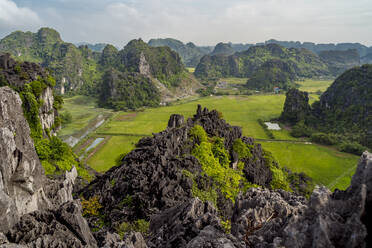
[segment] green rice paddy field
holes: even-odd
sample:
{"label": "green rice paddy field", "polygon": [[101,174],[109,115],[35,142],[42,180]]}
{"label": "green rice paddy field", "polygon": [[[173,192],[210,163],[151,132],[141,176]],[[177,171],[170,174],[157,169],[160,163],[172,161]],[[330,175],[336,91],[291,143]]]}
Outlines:
{"label": "green rice paddy field", "polygon": [[[331,189],[337,188],[344,189],[349,185],[351,176],[354,172],[358,160],[357,156],[339,152],[335,148],[311,144],[294,138],[289,135],[289,131],[284,128],[280,131],[274,131],[275,140],[269,140],[263,129],[258,123],[257,119],[269,120],[279,116],[282,110],[286,95],[276,95],[269,94],[265,95],[205,97],[190,101],[184,101],[176,105],[164,107],[146,109],[142,112],[115,112],[109,120],[92,134],[91,137],[100,136],[106,136],[110,138],[85,161],[90,167],[102,173],[115,165],[115,160],[120,154],[129,152],[140,138],[165,129],[170,115],[176,113],[191,117],[196,111],[197,103],[210,109],[216,109],[222,113],[224,119],[232,125],[242,126],[243,135],[257,138],[266,150],[271,151],[280,164],[287,167],[296,172],[304,172],[313,178],[316,183],[328,186]],[[307,87],[315,91],[326,89],[331,81],[308,81],[308,86],[305,80],[300,88]],[[88,109],[78,104],[72,105],[67,98],[68,106],[71,112],[79,112],[80,107],[84,109],[86,115],[91,112],[92,116],[96,112],[96,108]],[[318,99],[318,95],[310,94],[311,101]]]}

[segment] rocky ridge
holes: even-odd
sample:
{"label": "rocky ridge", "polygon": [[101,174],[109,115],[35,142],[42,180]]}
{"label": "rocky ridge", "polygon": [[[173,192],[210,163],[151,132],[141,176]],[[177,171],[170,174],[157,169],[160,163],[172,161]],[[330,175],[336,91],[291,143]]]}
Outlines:
{"label": "rocky ridge", "polygon": [[[165,247],[193,247],[230,248],[257,247],[366,247],[370,246],[371,218],[370,209],[372,201],[372,155],[366,152],[362,156],[350,187],[345,191],[336,190],[333,194],[323,187],[316,188],[309,199],[287,191],[270,189],[275,176],[265,151],[253,139],[242,136],[241,128],[228,125],[216,110],[210,111],[199,106],[195,115],[186,121],[182,115],[172,115],[165,131],[140,140],[135,149],[124,157],[119,164],[81,190],[81,196],[88,200],[94,197],[99,201],[98,215],[85,214],[89,209],[81,206],[79,199],[73,199],[72,190],[77,173],[74,168],[59,179],[47,179],[37,158],[22,110],[19,95],[5,86],[1,91],[0,118],[0,135],[0,149],[5,156],[2,160],[0,171],[3,178],[0,185],[0,203],[5,206],[13,205],[21,197],[25,199],[32,197],[27,180],[34,178],[32,187],[44,193],[40,195],[33,193],[38,203],[31,209],[19,204],[16,212],[12,207],[6,212],[0,212],[0,219],[8,222],[0,230],[0,247],[126,247],[130,248]],[[219,191],[215,179],[202,174],[203,165],[192,151],[201,136],[191,136],[195,126],[203,127],[210,141],[222,136],[224,147],[230,154],[232,168],[239,168],[239,162],[243,162],[242,172],[247,180],[262,187],[251,187],[241,192],[232,201]],[[149,222],[148,230],[141,233],[126,229],[123,235],[118,227],[125,223],[133,223],[141,218]],[[202,191],[217,186],[217,202],[206,201],[194,196],[198,189]],[[244,158],[232,148],[238,138],[249,147],[252,155]],[[18,180],[18,174],[25,175],[24,171],[30,171],[26,179]],[[191,172],[196,177],[191,177],[185,171]],[[18,216],[10,221],[8,216]],[[98,222],[103,224],[96,230]],[[30,162],[35,166],[29,167]]]}
{"label": "rocky ridge", "polygon": [[23,113],[22,102],[18,94],[8,87],[1,87],[0,92],[1,97],[0,104],[0,153],[2,157],[0,165],[0,218],[1,222],[0,229],[0,247],[12,247],[13,243],[33,247],[80,247],[76,244],[90,244],[92,248],[96,242],[91,234],[87,223],[82,216],[80,203],[73,200],[72,193],[77,173],[75,168],[68,172],[59,180],[53,180],[47,179],[38,157],[32,140],[30,136],[30,129]]}
{"label": "rocky ridge", "polygon": [[46,130],[49,130],[53,135],[60,125],[55,126],[55,121],[58,115],[54,105],[55,99],[53,92],[53,88],[55,81],[44,68],[37,64],[28,62],[18,62],[11,58],[9,54],[0,54],[0,86],[9,86],[19,91],[23,90],[25,85],[36,81],[41,83],[37,86],[40,94],[38,100],[42,103],[39,107],[39,111],[38,115],[44,135],[48,134]]}

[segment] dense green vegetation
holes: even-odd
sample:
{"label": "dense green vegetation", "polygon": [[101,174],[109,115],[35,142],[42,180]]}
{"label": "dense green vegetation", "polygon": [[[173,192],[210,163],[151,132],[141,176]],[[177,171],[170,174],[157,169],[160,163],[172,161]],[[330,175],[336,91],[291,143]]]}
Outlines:
{"label": "dense green vegetation", "polygon": [[341,74],[348,69],[349,69],[360,64],[360,57],[358,51],[355,49],[344,50],[339,50],[323,51],[319,53],[320,58],[327,64],[331,73],[335,76],[337,76]]}
{"label": "dense green vegetation", "polygon": [[214,56],[204,56],[201,60],[195,71],[195,75],[201,78],[217,78],[234,76],[235,77],[251,77],[253,73],[257,71],[265,62],[269,60],[278,59],[286,63],[291,66],[298,77],[304,77],[308,78],[316,76],[327,75],[329,74],[328,68],[326,64],[322,62],[318,56],[307,50],[303,49],[299,50],[294,48],[288,49],[275,44],[269,44],[264,46],[258,46],[250,47],[247,51],[239,52],[229,56],[222,56],[218,55]]}
{"label": "dense green vegetation", "polygon": [[[364,65],[349,70],[336,79],[332,85],[321,95],[320,100],[313,103],[311,107],[307,103],[308,99],[299,99],[300,93],[295,98],[293,94],[288,95],[282,117],[282,121],[289,122],[295,125],[293,129],[298,130],[300,135],[302,131],[303,136],[310,136],[314,132],[321,132],[326,134],[313,134],[312,139],[324,144],[327,143],[339,144],[339,149],[343,151],[348,151],[360,155],[362,151],[372,147],[372,119],[370,114],[372,111],[372,90],[371,86],[372,80],[372,65]],[[289,118],[294,110],[300,112],[308,113],[309,114],[299,116],[295,119]]]}
{"label": "dense green vegetation", "polygon": [[[38,77],[38,79],[30,82],[24,81],[18,86],[11,84],[8,85],[18,92],[22,101],[22,105],[25,117],[29,125],[31,133],[30,134],[34,142],[36,151],[46,174],[56,174],[63,173],[75,166],[80,176],[84,177],[85,179],[89,180],[90,176],[86,170],[79,163],[76,159],[76,157],[68,145],[63,142],[57,137],[51,135],[52,130],[54,132],[60,127],[61,119],[57,116],[55,117],[54,124],[50,129],[43,129],[39,115],[40,110],[44,103],[42,97],[41,97],[44,90],[55,85],[55,80],[50,76],[46,74],[45,77]],[[54,95],[53,111],[61,109],[63,102],[62,98]],[[16,72],[20,75],[24,72],[20,63],[15,68]]]}
{"label": "dense green vegetation", "polygon": [[253,89],[265,91],[272,91],[274,87],[278,87],[283,90],[287,90],[295,86],[294,81],[296,78],[296,73],[294,69],[288,64],[280,60],[268,60],[256,71],[252,75],[248,80],[246,85],[248,89]]}
{"label": "dense green vegetation", "polygon": [[[234,202],[238,193],[250,187],[258,187],[248,181],[243,174],[244,163],[240,161],[237,165],[237,169],[230,166],[230,154],[228,150],[226,150],[223,139],[219,137],[209,137],[203,128],[196,124],[190,131],[189,133],[191,141],[195,144],[192,150],[192,155],[198,159],[202,167],[203,172],[208,176],[212,178],[215,183],[210,190],[202,191],[193,188],[193,194],[204,200],[208,200],[215,203],[216,197],[215,191],[219,190],[226,198]],[[273,178],[270,186],[274,189],[282,189],[290,191],[288,176],[278,165],[270,153],[265,151],[264,156],[266,164],[270,167]],[[233,144],[233,150],[239,155],[239,159],[247,158],[252,156],[251,149],[254,147],[244,144],[241,139],[236,139]],[[194,179],[197,176],[186,172],[186,175]]]}
{"label": "dense green vegetation", "polygon": [[183,65],[178,54],[167,47],[152,47],[148,45],[140,39],[138,40],[132,40],[122,51],[117,51],[115,47],[109,45],[103,50],[100,62],[102,67],[107,71],[103,75],[99,90],[100,94],[99,101],[99,105],[120,110],[136,109],[143,106],[158,106],[161,99],[161,93],[159,89],[159,84],[171,91],[182,84],[190,85],[194,84],[194,80],[190,77],[191,75]]}
{"label": "dense green vegetation", "polygon": [[372,52],[372,47],[368,47],[359,43],[340,43],[336,44],[332,43],[324,44],[316,44],[312,42],[304,42],[302,43],[298,41],[279,41],[272,39],[269,40],[264,43],[267,44],[277,44],[287,48],[296,48],[300,49],[302,48],[307,49],[313,52],[318,54],[323,51],[335,51],[333,50],[343,51],[351,49],[356,49],[360,55],[360,56],[364,56]]}
{"label": "dense green vegetation", "polygon": [[217,44],[212,52],[213,53],[210,53],[211,56],[216,55],[231,55],[235,53],[235,52],[230,43],[222,43],[222,42]]}
{"label": "dense green vegetation", "polygon": [[136,73],[123,73],[113,70],[109,70],[104,74],[101,86],[99,102],[101,107],[107,107],[112,108],[116,110],[121,110],[136,109],[143,106],[159,106],[160,100],[159,91],[151,81],[151,79],[140,74]]}
{"label": "dense green vegetation", "polygon": [[200,60],[200,58],[209,52],[196,46],[196,45],[191,42],[185,44],[178,40],[167,38],[165,39],[151,39],[148,43],[150,46],[155,47],[167,46],[178,53],[182,59],[182,62],[188,67],[196,67]]}
{"label": "dense green vegetation", "polygon": [[100,73],[97,69],[97,62],[99,54],[92,51],[85,46],[77,47],[70,43],[63,42],[58,32],[49,28],[42,28],[36,33],[16,31],[0,40],[0,51],[11,53],[15,59],[22,61],[26,61],[39,63],[48,68],[52,73],[56,80],[58,88],[65,92],[89,94],[94,94],[96,89],[94,86],[99,81]]}

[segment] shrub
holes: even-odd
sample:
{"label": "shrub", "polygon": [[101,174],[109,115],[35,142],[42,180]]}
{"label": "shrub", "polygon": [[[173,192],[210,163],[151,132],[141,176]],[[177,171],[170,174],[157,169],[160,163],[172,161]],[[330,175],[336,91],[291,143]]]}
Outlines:
{"label": "shrub", "polygon": [[227,234],[231,233],[231,221],[229,220],[223,221],[225,220],[221,220],[221,225],[225,231],[226,235]]}
{"label": "shrub", "polygon": [[41,95],[43,91],[46,87],[46,85],[44,85],[41,81],[37,80],[33,81],[29,84],[35,97],[39,98]]}
{"label": "shrub", "polygon": [[100,210],[103,206],[99,203],[99,199],[98,196],[93,196],[87,200],[83,198],[82,197],[81,203],[83,210],[83,216],[99,216],[99,208]]}
{"label": "shrub", "polygon": [[48,139],[38,139],[34,141],[35,145],[35,148],[40,160],[49,160],[49,159],[51,155],[50,143]]}
{"label": "shrub", "polygon": [[213,206],[217,207],[217,201],[218,195],[216,191],[213,187],[209,187],[205,189],[199,189],[198,185],[195,179],[196,176],[191,172],[186,170],[182,170],[182,173],[187,177],[191,179],[193,183],[192,188],[192,193],[193,197],[198,197],[201,201],[206,202],[208,201],[209,202],[213,204]]}
{"label": "shrub", "polygon": [[191,139],[191,141],[193,141],[199,144],[203,142],[209,141],[208,140],[208,136],[203,127],[199,125],[196,125],[189,131],[189,135]]}
{"label": "shrub", "polygon": [[367,148],[355,142],[344,142],[346,143],[342,143],[339,147],[339,150],[343,152],[351,153],[360,156],[364,151],[368,150]]}
{"label": "shrub", "polygon": [[51,175],[55,172],[56,168],[56,167],[49,163],[48,161],[44,160],[42,161],[41,162],[41,163],[44,169],[46,175]]}
{"label": "shrub", "polygon": [[333,135],[324,133],[313,133],[311,136],[311,141],[313,142],[322,144],[327,145],[333,145],[337,143],[336,139]]}
{"label": "shrub", "polygon": [[281,167],[280,169],[277,163],[274,159],[271,152],[264,150],[263,151],[263,155],[265,162],[265,163],[270,169],[272,173],[272,180],[270,184],[273,190],[274,189],[282,189],[288,191],[292,191],[290,187],[287,171],[286,173]]}
{"label": "shrub", "polygon": [[237,153],[239,156],[239,158],[248,158],[252,156],[251,149],[253,147],[250,147],[246,144],[239,138],[240,139],[236,139],[233,144],[233,151]]}
{"label": "shrub", "polygon": [[311,130],[303,123],[305,122],[298,122],[294,127],[293,125],[291,132],[290,131],[291,136],[296,137],[310,137],[311,135]]}
{"label": "shrub", "polygon": [[229,154],[225,148],[224,146],[224,142],[222,138],[216,137],[212,146],[212,152],[214,156],[218,161],[221,165],[225,166],[229,166],[230,162],[230,158]]}
{"label": "shrub", "polygon": [[210,87],[198,89],[199,90],[195,91],[203,97],[212,95],[214,92],[214,87],[212,86],[208,86]]}
{"label": "shrub", "polygon": [[66,125],[71,123],[72,121],[72,114],[68,111],[64,111],[66,112],[61,113],[59,117],[60,117],[61,123],[62,125]]}
{"label": "shrub", "polygon": [[202,166],[203,171],[209,176],[213,178],[217,183],[221,191],[225,196],[225,197],[230,199],[234,202],[235,198],[239,191],[240,180],[242,180],[242,174],[229,167],[229,164],[220,164],[219,159],[214,156],[212,149],[212,144],[208,142],[202,142],[200,145],[196,144],[191,154],[198,159]]}
{"label": "shrub", "polygon": [[132,231],[136,232],[140,232],[143,234],[148,234],[149,230],[149,222],[143,219],[139,219],[133,222],[124,222],[120,224],[117,228],[117,231],[122,240],[125,234],[126,233]]}
{"label": "shrub", "polygon": [[62,96],[58,95],[54,95],[54,101],[53,106],[56,110],[60,110],[62,107],[64,102]]}

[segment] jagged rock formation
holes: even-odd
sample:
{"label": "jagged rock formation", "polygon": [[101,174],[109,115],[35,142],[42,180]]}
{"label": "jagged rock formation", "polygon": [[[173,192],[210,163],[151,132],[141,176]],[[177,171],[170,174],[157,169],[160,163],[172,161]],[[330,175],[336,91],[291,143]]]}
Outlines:
{"label": "jagged rock formation", "polygon": [[[203,165],[190,153],[196,141],[190,141],[190,130],[196,125],[200,125],[210,137],[219,137],[223,138],[225,148],[231,155],[231,166],[234,167],[239,162],[243,163],[241,168],[243,176],[249,182],[270,188],[273,177],[269,161],[260,144],[256,144],[253,139],[244,137],[240,128],[231,126],[221,119],[217,111],[209,111],[199,106],[196,115],[186,121],[179,115],[171,115],[167,130],[150,137],[141,139],[134,150],[124,157],[120,166],[114,167],[81,191],[85,199],[98,198],[101,205],[100,216],[104,216],[102,220],[98,220],[96,216],[88,217],[88,221],[92,227],[96,227],[98,222],[112,223],[104,228],[111,232],[113,227],[118,227],[122,222],[130,223],[139,219],[152,220],[150,228],[152,233],[150,247],[162,246],[171,247],[170,240],[176,240],[180,247],[192,247],[188,242],[197,242],[201,239],[210,244],[215,237],[224,237],[220,225],[212,225],[207,216],[217,219],[221,215],[230,220],[233,213],[233,204],[232,200],[224,196],[212,178],[201,174]],[[170,219],[164,215],[170,215],[190,208],[198,213],[195,217],[201,221],[205,219],[206,223],[193,228],[194,222],[190,221],[190,230],[196,230],[187,237],[177,237],[167,231],[173,229],[178,229],[185,224],[174,224],[179,227],[174,227],[171,221],[166,224],[160,224],[160,219]],[[193,200],[188,203],[195,195],[196,186],[201,192],[207,192],[212,187],[216,187],[216,201],[213,208],[208,204],[204,206],[200,201]],[[250,147],[250,156],[241,158],[233,149],[236,139],[241,139],[243,144]],[[239,243],[232,237],[222,238],[223,242]],[[195,178],[190,178],[185,171],[195,174]],[[188,214],[184,213],[176,218],[181,219]],[[213,226],[201,232],[208,224]],[[220,230],[214,231],[214,236],[209,236],[211,230]],[[212,209],[219,208],[218,214]],[[160,235],[163,240],[159,239],[156,235]],[[99,231],[95,236],[100,236]],[[174,210],[166,210],[170,208]]]}
{"label": "jagged rock formation", "polygon": [[33,90],[38,96],[38,101],[42,103],[39,107],[39,111],[38,115],[44,135],[46,135],[47,130],[53,134],[59,127],[59,125],[55,125],[55,120],[58,115],[57,110],[54,105],[55,101],[52,88],[55,82],[53,78],[51,78],[48,72],[40,66],[34,63],[26,62],[20,63],[11,58],[9,54],[0,54],[0,86],[5,86],[5,85],[16,88],[18,91],[22,91],[25,85],[37,81],[38,83]]}
{"label": "jagged rock formation", "polygon": [[295,124],[306,119],[304,118],[307,117],[311,110],[309,104],[309,99],[308,94],[307,92],[303,92],[297,89],[293,88],[286,92],[286,98],[283,111],[280,117],[281,121],[293,124]]}
{"label": "jagged rock formation", "polygon": [[[86,215],[87,207],[83,210],[78,199],[73,200],[72,190],[77,173],[74,168],[59,179],[46,179],[30,140],[27,122],[23,116],[20,97],[9,88],[4,87],[0,89],[0,154],[4,155],[0,164],[0,221],[0,247],[121,247],[136,248],[159,247],[263,248],[282,247],[365,247],[371,246],[371,234],[372,179],[372,155],[366,152],[362,156],[350,187],[345,191],[336,190],[333,194],[323,187],[316,188],[309,200],[290,192],[270,189],[276,173],[272,168],[275,163],[252,138],[242,137],[241,128],[231,126],[221,119],[219,113],[198,107],[197,114],[185,121],[182,115],[172,115],[165,131],[140,140],[135,149],[123,158],[119,166],[114,167],[80,191],[82,197],[89,200],[95,197],[100,204],[97,215]],[[222,147],[214,146],[220,156],[225,151],[230,153],[229,167],[240,168],[245,179],[262,187],[258,188],[252,187],[240,192],[233,200],[226,197],[216,179],[203,172],[205,161],[194,152],[195,147],[211,140],[218,142],[217,136],[223,138]],[[149,232],[140,233],[128,230],[128,225],[140,219],[150,221]],[[45,194],[32,193],[37,204],[32,204],[33,209],[19,203],[20,196],[24,200],[32,194],[30,186]],[[198,199],[210,191],[212,185],[216,191],[216,202],[211,199]],[[235,148],[240,138],[240,144],[250,149],[250,155],[245,156]],[[203,137],[202,128],[208,137]]]}
{"label": "jagged rock formation", "polygon": [[350,49],[345,51],[339,50],[323,51],[319,53],[320,58],[327,64],[331,73],[335,76],[341,75],[342,73],[351,68],[360,65],[360,56],[357,50],[355,49]]}
{"label": "jagged rock formation", "polygon": [[275,44],[270,44],[263,46],[254,46],[245,51],[239,52],[229,56],[225,56],[217,55],[213,56],[207,55],[202,58],[195,71],[195,76],[202,78],[216,78],[233,76],[234,77],[251,77],[253,73],[257,71],[266,61],[275,59],[276,60],[280,60],[287,63],[294,71],[298,77],[311,77],[328,75],[329,71],[327,65],[315,54],[305,49],[298,49],[292,48],[288,49]]}
{"label": "jagged rock formation", "polygon": [[345,191],[336,190],[333,194],[326,188],[317,188],[313,193],[310,199],[308,207],[302,216],[297,218],[293,218],[283,231],[283,244],[288,247],[368,247],[372,244],[370,234],[372,230],[370,209],[372,201],[371,193],[372,191],[372,154],[365,152],[361,158],[355,174],[352,179],[351,186]]}
{"label": "jagged rock formation", "polygon": [[71,172],[67,172],[61,180],[51,180],[46,178],[30,135],[30,128],[23,114],[22,102],[18,94],[8,87],[1,87],[0,92],[0,154],[1,158],[0,165],[0,247],[12,247],[12,243],[26,245],[30,247],[82,247],[86,245],[90,247],[95,247],[95,241],[86,222],[81,215],[81,207],[79,201],[73,201],[72,192],[77,173],[75,167]]}
{"label": "jagged rock formation", "polygon": [[86,221],[81,214],[82,210],[79,201],[71,201],[61,205],[57,210],[36,211],[26,215],[22,216],[20,221],[6,234],[9,242],[11,243],[24,244],[28,247],[32,247],[36,248],[41,247],[97,247],[96,241],[92,235]]}
{"label": "jagged rock formation", "polygon": [[243,240],[239,240],[233,236],[226,234],[224,229],[221,226],[221,221],[215,208],[208,202],[204,203],[197,198],[193,198],[187,202],[166,210],[159,214],[152,217],[150,223],[150,230],[152,234],[149,240],[149,247],[162,247],[166,248],[177,247],[212,247],[216,248],[231,247],[237,247],[241,248],[245,247]]}
{"label": "jagged rock formation", "polygon": [[[202,110],[199,105],[197,113],[194,117],[184,122],[182,116],[174,115],[170,118],[168,129],[150,138],[144,138],[139,141],[137,148],[127,155],[122,162],[123,166],[113,167],[101,177],[92,182],[83,192],[85,199],[98,195],[103,208],[102,212],[108,221],[114,226],[124,221],[133,221],[140,218],[148,219],[152,215],[186,201],[192,197],[192,189],[193,181],[181,171],[188,170],[196,174],[201,171],[201,166],[197,159],[190,155],[192,146],[189,142],[189,130],[196,124],[200,124],[209,135],[223,137],[225,145],[230,151],[235,140],[242,137],[241,129],[237,127],[232,127],[219,117],[217,111]],[[246,138],[242,140],[251,146],[252,157],[243,160],[245,164],[244,173],[254,183],[266,186],[270,186],[271,172],[263,157],[263,152],[260,145],[254,144],[253,140]],[[219,209],[228,211],[230,203],[220,194]],[[211,183],[210,179],[199,177],[198,181],[201,189],[208,187]]]}
{"label": "jagged rock formation", "polygon": [[240,240],[244,240],[249,247],[269,247],[269,244],[278,242],[278,233],[288,224],[291,219],[302,215],[307,207],[305,198],[301,196],[297,196],[282,190],[276,191],[272,191],[265,189],[258,189],[252,188],[246,193],[241,195],[237,198],[232,219],[231,233]]}
{"label": "jagged rock formation", "polygon": [[22,102],[18,94],[7,87],[1,87],[0,91],[0,154],[1,158],[0,163],[0,231],[4,231],[15,224],[21,216],[28,213],[49,206],[43,189],[44,172],[34,148],[33,142],[30,136],[30,130],[27,122],[23,115],[23,111],[21,106]]}

